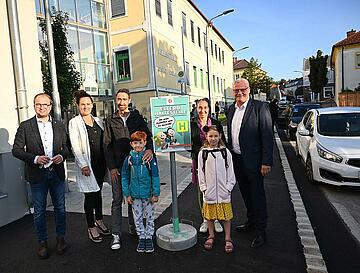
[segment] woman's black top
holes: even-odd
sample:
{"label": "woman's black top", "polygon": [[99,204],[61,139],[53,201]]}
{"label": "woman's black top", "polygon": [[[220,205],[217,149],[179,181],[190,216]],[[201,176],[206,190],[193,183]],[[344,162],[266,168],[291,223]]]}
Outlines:
{"label": "woman's black top", "polygon": [[105,159],[103,151],[103,131],[99,125],[94,121],[93,127],[86,124],[86,126],[90,148],[91,160],[91,166],[95,176],[98,183],[102,183],[104,178],[106,167]]}

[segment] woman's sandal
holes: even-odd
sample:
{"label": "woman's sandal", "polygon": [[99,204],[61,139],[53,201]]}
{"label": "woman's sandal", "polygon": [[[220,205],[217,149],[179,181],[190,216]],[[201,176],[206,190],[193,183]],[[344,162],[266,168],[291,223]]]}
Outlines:
{"label": "woman's sandal", "polygon": [[98,236],[94,236],[92,233],[91,229],[89,228],[88,227],[88,232],[89,238],[90,240],[96,243],[99,243],[103,241],[101,240],[103,240],[101,235],[99,234]]}
{"label": "woman's sandal", "polygon": [[208,251],[212,250],[214,245],[215,238],[213,237],[208,237],[205,242],[204,245],[204,249]]}
{"label": "woman's sandal", "polygon": [[225,240],[225,247],[224,249],[227,254],[229,254],[233,252],[234,250],[234,245],[232,240]]}

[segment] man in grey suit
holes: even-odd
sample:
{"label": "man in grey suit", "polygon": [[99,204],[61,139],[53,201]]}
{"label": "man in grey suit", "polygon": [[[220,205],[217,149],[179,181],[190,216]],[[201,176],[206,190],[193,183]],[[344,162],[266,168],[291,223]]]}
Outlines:
{"label": "man in grey suit", "polygon": [[49,191],[54,208],[57,238],[56,250],[57,254],[61,255],[65,252],[67,245],[64,238],[66,226],[65,217],[65,190],[64,181],[65,177],[64,164],[68,151],[66,144],[66,132],[64,126],[61,122],[53,120],[49,115],[52,108],[52,101],[50,96],[44,93],[39,93],[34,98],[34,107],[36,114],[33,118],[27,120],[21,123],[16,134],[12,151],[13,155],[17,158],[25,162],[25,179],[30,182],[32,196],[34,207],[34,222],[39,244],[37,253],[40,259],[45,259],[49,257],[49,253],[47,244],[46,211],[47,195]]}
{"label": "man in grey suit", "polygon": [[235,102],[229,107],[228,116],[228,141],[233,157],[234,167],[235,173],[246,208],[248,221],[235,228],[239,231],[255,229],[256,235],[251,244],[251,247],[257,248],[263,245],[266,241],[266,231],[267,215],[266,200],[264,186],[264,176],[270,172],[273,161],[273,145],[272,122],[270,113],[267,104],[250,98],[250,89],[249,82],[245,79],[240,79],[235,82],[233,87]]}

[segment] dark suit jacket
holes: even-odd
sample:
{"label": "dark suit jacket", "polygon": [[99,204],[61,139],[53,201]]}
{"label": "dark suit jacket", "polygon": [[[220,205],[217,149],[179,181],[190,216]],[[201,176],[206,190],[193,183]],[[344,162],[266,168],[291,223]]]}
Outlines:
{"label": "dark suit jacket", "polygon": [[[16,133],[12,152],[15,157],[25,162],[26,166],[25,171],[25,179],[31,183],[41,183],[43,180],[44,170],[39,168],[40,165],[33,163],[36,156],[45,154],[36,118],[34,117],[21,123]],[[65,160],[68,154],[68,149],[66,143],[66,133],[64,125],[61,122],[53,120],[52,122],[53,132],[53,156],[60,154],[63,158]],[[61,180],[65,179],[64,163],[52,165]]]}
{"label": "dark suit jacket", "polygon": [[239,136],[231,136],[232,130],[231,131],[232,122],[235,110],[235,104],[233,104],[229,107],[228,116],[228,145],[232,151],[232,137],[238,137],[242,156],[244,160],[245,168],[250,171],[260,171],[262,165],[272,166],[273,162],[273,143],[272,122],[270,112],[267,104],[250,98],[246,107],[240,130]]}

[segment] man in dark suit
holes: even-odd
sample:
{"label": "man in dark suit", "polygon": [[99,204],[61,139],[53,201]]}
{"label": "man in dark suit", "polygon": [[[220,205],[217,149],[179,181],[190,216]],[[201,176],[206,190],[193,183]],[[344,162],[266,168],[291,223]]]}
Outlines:
{"label": "man in dark suit", "polygon": [[263,245],[266,241],[266,229],[267,217],[266,200],[264,188],[264,176],[269,173],[273,162],[273,145],[272,122],[270,113],[267,104],[250,98],[250,91],[249,82],[245,79],[240,79],[234,83],[233,89],[234,93],[235,103],[229,107],[228,116],[228,141],[233,157],[234,167],[236,178],[238,182],[243,199],[247,209],[247,215],[248,221],[236,228],[238,231],[255,229],[256,235],[250,246],[256,248]]}
{"label": "man in dark suit", "polygon": [[39,244],[38,251],[38,255],[40,259],[45,259],[49,257],[49,253],[47,243],[46,214],[47,193],[50,192],[51,197],[54,208],[57,238],[56,250],[57,254],[61,255],[65,252],[67,245],[64,238],[66,226],[65,217],[65,193],[64,178],[65,180],[64,161],[68,153],[66,142],[66,132],[62,123],[51,119],[49,115],[52,108],[52,104],[51,97],[43,92],[34,96],[34,107],[36,115],[32,118],[21,123],[16,134],[12,151],[13,155],[17,158],[25,162],[25,179],[30,182],[32,196],[34,207],[34,222]]}

